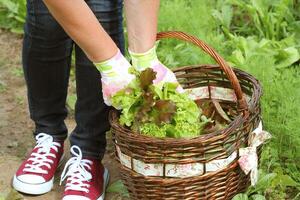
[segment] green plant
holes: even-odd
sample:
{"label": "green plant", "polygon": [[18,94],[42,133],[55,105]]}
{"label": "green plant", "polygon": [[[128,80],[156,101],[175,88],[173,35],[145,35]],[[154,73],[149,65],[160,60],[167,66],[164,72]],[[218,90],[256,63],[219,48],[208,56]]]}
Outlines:
{"label": "green plant", "polygon": [[16,191],[14,190],[12,190],[7,193],[3,193],[5,194],[0,193],[0,200],[22,200],[24,199],[22,195]]}
{"label": "green plant", "polygon": [[24,97],[22,96],[17,96],[16,99],[16,103],[19,105],[23,105],[24,103]]}
{"label": "green plant", "polygon": [[281,0],[271,1],[267,0],[263,1],[257,0],[227,0],[218,4],[219,9],[213,9],[213,15],[220,28],[231,43],[236,43],[236,45],[232,44],[228,46],[235,48],[239,47],[233,51],[234,64],[242,64],[246,59],[259,54],[264,54],[270,56],[274,56],[276,60],[275,63],[278,68],[289,66],[299,61],[300,57],[299,50],[299,43],[300,39],[299,35],[295,34],[296,30],[300,30],[300,21],[296,21],[296,16],[292,14],[293,6],[295,3],[291,0]]}
{"label": "green plant", "polygon": [[165,83],[162,87],[152,84],[157,74],[150,67],[140,73],[134,70],[132,70],[136,77],[126,88],[119,91],[112,97],[112,105],[117,108],[122,108],[120,119],[120,124],[129,126],[136,132],[146,135],[157,137],[189,138],[195,137],[199,135],[209,120],[201,113],[201,110],[193,100],[189,99],[187,94],[183,93],[178,93],[176,90],[178,83]]}
{"label": "green plant", "polygon": [[289,187],[299,187],[300,185],[296,182],[289,176],[285,174],[283,174],[282,168],[279,167],[271,173],[265,173],[261,171],[260,172],[260,177],[258,182],[254,187],[250,187],[246,193],[236,195],[233,199],[234,200],[247,200],[274,199],[283,199],[290,198],[287,193],[286,195],[286,189]]}
{"label": "green plant", "polygon": [[108,187],[106,191],[107,192],[112,193],[116,193],[120,195],[122,197],[128,197],[129,199],[129,194],[125,186],[121,180],[118,180],[114,182],[110,185]]}
{"label": "green plant", "polygon": [[67,105],[71,111],[74,111],[75,110],[75,106],[77,99],[77,98],[76,94],[69,94],[67,97],[66,104],[67,102]]}
{"label": "green plant", "polygon": [[219,2],[220,10],[214,10],[214,15],[224,30],[224,31],[229,32],[227,31],[238,33],[243,36],[256,35],[262,38],[273,40],[280,40],[291,35],[293,33],[289,31],[292,27],[289,27],[296,21],[296,17],[294,16],[292,11],[294,7],[295,3],[293,0],[228,0],[223,2]]}
{"label": "green plant", "polygon": [[23,77],[24,73],[22,68],[20,67],[16,67],[11,70],[13,71],[11,71],[13,75],[19,77]]}
{"label": "green plant", "polygon": [[259,56],[271,56],[274,60],[274,67],[281,68],[288,67],[299,61],[300,57],[299,52],[295,46],[295,41],[293,37],[288,37],[283,40],[279,41],[272,41],[267,39],[263,39],[259,40],[255,36],[245,38],[245,37],[230,35],[231,38],[232,39],[225,43],[230,49],[233,49],[231,55],[228,60],[235,66],[242,66],[248,63],[252,60]]}
{"label": "green plant", "polygon": [[6,85],[4,83],[0,82],[0,93],[4,92],[6,89]]}
{"label": "green plant", "polygon": [[23,33],[23,25],[25,21],[26,13],[26,0],[0,0],[0,27],[10,30],[11,32],[18,33],[18,34]]}
{"label": "green plant", "polygon": [[[180,30],[195,35],[212,46],[227,60],[233,65],[254,75],[262,83],[264,94],[261,101],[264,126],[273,136],[272,140],[266,145],[263,151],[260,163],[261,177],[270,177],[264,187],[256,187],[255,193],[251,187],[246,194],[238,195],[242,198],[255,199],[271,198],[276,199],[300,199],[299,186],[285,186],[284,180],[292,178],[294,182],[300,183],[300,131],[299,127],[300,121],[300,76],[299,55],[300,33],[300,0],[196,0],[170,0],[161,2],[159,21],[159,27],[160,31],[171,30]],[[161,61],[169,67],[181,66],[190,64],[211,63],[211,59],[196,48],[188,44],[174,40],[163,40],[158,50]],[[0,26],[16,32],[20,32],[25,14],[25,0],[0,0]],[[13,27],[18,27],[19,31],[15,31]],[[20,21],[14,16],[21,16]]]}
{"label": "green plant", "polygon": [[[299,193],[300,173],[300,131],[299,127],[300,121],[300,70],[299,66],[300,10],[299,1],[271,0],[254,1],[250,0],[221,1],[217,0],[211,1],[202,0],[196,1],[171,1],[162,1],[160,30],[181,30],[192,34],[202,39],[216,49],[231,64],[254,75],[262,83],[264,94],[261,101],[264,126],[273,136],[272,140],[265,146],[260,162],[261,176],[276,173],[276,177],[270,186],[260,187],[248,197],[248,193],[238,196],[248,199],[270,198],[277,199],[283,198],[295,200],[300,197]],[[162,60],[167,66],[181,66],[188,64],[208,63],[212,61],[196,49],[187,44],[172,40],[162,42],[159,52]],[[299,185],[296,186],[283,186],[286,178],[291,179]],[[258,12],[259,9],[266,13]],[[262,9],[256,6],[261,5]]]}

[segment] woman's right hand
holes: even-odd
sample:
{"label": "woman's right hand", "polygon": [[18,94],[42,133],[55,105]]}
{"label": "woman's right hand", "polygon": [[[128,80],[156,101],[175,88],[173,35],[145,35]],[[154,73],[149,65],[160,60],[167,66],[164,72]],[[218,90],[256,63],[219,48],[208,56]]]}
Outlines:
{"label": "woman's right hand", "polygon": [[129,73],[129,69],[131,66],[129,62],[126,59],[121,53],[118,49],[117,54],[108,60],[103,62],[98,63],[94,63],[98,70],[100,71],[101,75],[102,88],[103,98],[106,105],[111,106],[111,97],[119,91],[125,88],[135,77],[134,75]]}

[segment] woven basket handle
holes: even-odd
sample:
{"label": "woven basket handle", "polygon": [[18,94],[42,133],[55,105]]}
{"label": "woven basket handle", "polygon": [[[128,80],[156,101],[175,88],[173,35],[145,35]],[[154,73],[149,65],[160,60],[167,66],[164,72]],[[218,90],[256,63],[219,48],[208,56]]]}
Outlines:
{"label": "woven basket handle", "polygon": [[249,112],[247,104],[242,92],[241,87],[237,78],[233,70],[232,69],[220,55],[212,48],[206,44],[206,43],[199,39],[194,36],[178,31],[168,31],[164,32],[161,32],[157,34],[157,40],[163,39],[166,38],[172,38],[182,40],[194,44],[199,47],[211,56],[220,66],[227,76],[232,85],[233,88],[235,92],[237,98],[238,108],[241,113],[242,111],[245,116],[248,116]]}

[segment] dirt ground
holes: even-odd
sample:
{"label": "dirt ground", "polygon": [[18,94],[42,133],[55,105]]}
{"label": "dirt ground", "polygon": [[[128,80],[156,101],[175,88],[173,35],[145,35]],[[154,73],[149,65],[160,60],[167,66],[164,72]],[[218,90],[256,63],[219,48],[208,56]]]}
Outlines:
{"label": "dirt ground", "polygon": [[[26,95],[26,88],[21,68],[21,56],[22,38],[7,32],[0,30],[0,194],[11,192],[11,179],[21,162],[31,150],[34,144],[34,140],[32,136],[32,132],[34,127],[32,122],[29,117],[27,100]],[[24,195],[22,199],[31,200],[36,200],[40,199],[47,200],[60,200],[64,186],[59,186],[59,177],[62,169],[61,168],[56,177],[54,189],[50,193],[40,196],[28,196]],[[116,163],[113,157],[113,153],[111,141],[109,140],[107,152],[103,162],[105,166],[109,169],[111,177],[110,184],[119,179],[118,171]],[[70,131],[75,125],[73,118],[73,116],[69,116],[66,122]],[[123,199],[117,194],[107,193],[106,199],[109,200]]]}

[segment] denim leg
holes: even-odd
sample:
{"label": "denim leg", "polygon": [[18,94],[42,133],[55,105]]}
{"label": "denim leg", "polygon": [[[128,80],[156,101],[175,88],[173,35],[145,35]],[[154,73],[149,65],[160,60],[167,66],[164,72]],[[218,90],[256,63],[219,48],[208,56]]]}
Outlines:
{"label": "denim leg", "polygon": [[[71,145],[76,145],[80,147],[84,156],[101,160],[105,152],[106,144],[106,139],[105,134],[109,129],[108,115],[109,107],[104,104],[103,99],[101,85],[101,76],[100,74],[92,63],[86,56],[82,50],[75,44],[76,66],[76,78],[77,100],[75,110],[75,117],[77,125],[70,137]],[[90,0],[86,1],[104,28],[113,39],[121,50],[124,53],[124,41],[122,21],[123,21],[122,14],[122,1],[118,0]]]}
{"label": "denim leg", "polygon": [[24,28],[25,34],[24,36],[22,56],[25,79],[27,84],[29,108],[31,118],[35,123],[36,129],[34,132],[35,135],[42,132],[52,135],[57,140],[64,140],[67,136],[67,129],[64,120],[67,115],[67,111],[65,104],[67,92],[72,46],[72,41],[51,15],[44,4],[42,0],[27,0],[27,16]]}
{"label": "denim leg", "polygon": [[103,27],[117,45],[123,54],[125,53],[125,42],[124,38],[123,19],[123,0],[88,0],[86,1],[100,22]]}

